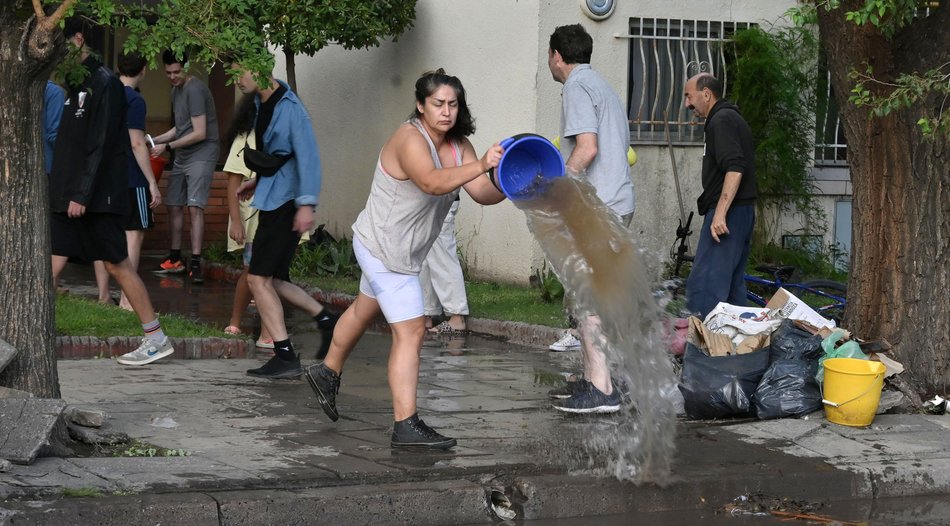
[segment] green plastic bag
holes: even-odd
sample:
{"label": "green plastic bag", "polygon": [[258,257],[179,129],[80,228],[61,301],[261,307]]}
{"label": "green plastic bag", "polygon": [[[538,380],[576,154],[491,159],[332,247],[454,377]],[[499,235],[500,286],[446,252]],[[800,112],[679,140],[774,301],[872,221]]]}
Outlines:
{"label": "green plastic bag", "polygon": [[861,350],[857,342],[850,340],[836,347],[836,344],[844,337],[844,330],[836,329],[830,335],[822,341],[821,345],[824,351],[824,355],[819,360],[819,367],[816,375],[816,379],[819,383],[823,383],[824,361],[830,358],[853,358],[866,360],[869,359]]}

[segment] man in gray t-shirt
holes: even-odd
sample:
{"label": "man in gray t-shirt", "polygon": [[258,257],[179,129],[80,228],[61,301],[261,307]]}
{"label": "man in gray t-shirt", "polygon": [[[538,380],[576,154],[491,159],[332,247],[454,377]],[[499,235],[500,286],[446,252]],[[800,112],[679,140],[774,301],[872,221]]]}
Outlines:
{"label": "man in gray t-shirt", "polygon": [[186,72],[187,56],[178,57],[170,49],[163,54],[166,75],[172,86],[172,102],[175,126],[166,132],[154,138],[153,156],[158,156],[167,151],[174,151],[175,158],[168,184],[165,202],[169,212],[171,239],[171,251],[168,258],[162,262],[156,272],[171,274],[185,273],[185,268],[181,256],[182,231],[184,222],[183,206],[188,206],[191,222],[191,260],[187,273],[194,284],[203,282],[201,259],[204,229],[204,216],[203,209],[207,202],[218,154],[218,129],[214,102],[210,91],[206,84]]}
{"label": "man in gray t-shirt", "polygon": [[[617,215],[625,226],[629,226],[634,210],[634,189],[630,179],[627,152],[629,145],[629,130],[626,113],[618,96],[605,80],[589,66],[593,45],[591,37],[580,24],[556,27],[549,41],[548,64],[554,80],[563,84],[560,149],[566,160],[566,171],[587,179],[595,189],[598,197]],[[551,350],[560,351],[582,348],[586,378],[574,384],[562,395],[570,397],[554,405],[557,410],[578,413],[607,413],[619,411],[621,398],[617,388],[612,383],[603,352],[578,339],[573,331],[567,331],[562,338],[550,346]],[[599,323],[595,316],[576,321],[583,326]]]}

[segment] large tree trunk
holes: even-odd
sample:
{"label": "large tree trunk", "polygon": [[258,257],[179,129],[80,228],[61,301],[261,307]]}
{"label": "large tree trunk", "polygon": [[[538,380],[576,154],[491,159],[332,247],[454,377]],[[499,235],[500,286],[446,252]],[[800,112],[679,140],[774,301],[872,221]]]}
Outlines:
{"label": "large tree trunk", "polygon": [[43,139],[40,134],[45,84],[52,63],[58,56],[54,39],[60,30],[38,29],[34,19],[23,21],[24,7],[29,14],[29,3],[4,1],[0,7],[0,145],[0,276],[0,337],[19,350],[17,357],[0,375],[0,385],[27,391],[41,397],[60,397],[54,345],[54,300],[51,284],[47,183],[43,162]]}
{"label": "large tree trunk", "polygon": [[902,72],[922,72],[950,60],[950,5],[935,9],[929,18],[918,20],[892,39],[887,39],[873,26],[859,27],[845,19],[845,11],[856,10],[863,0],[847,0],[836,10],[819,9],[820,34],[826,51],[846,137],[853,190],[852,258],[846,325],[856,336],[867,339],[885,338],[895,345],[896,358],[905,365],[912,384],[923,393],[945,392],[950,384],[950,300],[946,294],[950,283],[950,143],[946,136],[924,137],[915,122],[927,111],[932,114],[941,102],[935,98],[881,118],[871,116],[869,109],[854,106],[847,101],[853,82],[847,76],[853,70],[866,71],[866,60],[879,80],[892,81]]}

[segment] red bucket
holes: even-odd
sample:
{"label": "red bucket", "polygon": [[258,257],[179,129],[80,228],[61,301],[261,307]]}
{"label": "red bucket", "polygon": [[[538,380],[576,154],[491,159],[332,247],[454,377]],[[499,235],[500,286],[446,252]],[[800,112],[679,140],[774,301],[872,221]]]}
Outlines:
{"label": "red bucket", "polygon": [[167,161],[164,157],[158,156],[150,156],[151,168],[157,184],[158,180],[159,181],[167,163]]}

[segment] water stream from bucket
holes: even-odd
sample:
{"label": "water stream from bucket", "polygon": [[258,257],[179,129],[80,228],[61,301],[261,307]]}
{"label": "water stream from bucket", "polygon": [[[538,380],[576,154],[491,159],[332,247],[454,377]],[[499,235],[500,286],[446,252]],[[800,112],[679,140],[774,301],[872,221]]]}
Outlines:
{"label": "water stream from bucket", "polygon": [[565,289],[573,297],[574,315],[579,321],[596,314],[595,330],[584,335],[597,348],[603,350],[613,378],[622,380],[629,388],[630,401],[618,415],[599,415],[570,422],[583,436],[582,444],[565,444],[553,455],[573,469],[635,482],[667,482],[675,448],[676,412],[674,401],[676,386],[672,365],[660,332],[661,312],[651,293],[651,282],[631,233],[620,222],[616,215],[597,198],[594,188],[583,178],[567,176],[546,180],[539,176],[536,187],[512,202],[526,213],[528,225]]}

